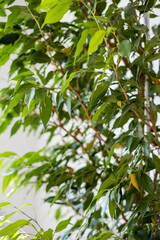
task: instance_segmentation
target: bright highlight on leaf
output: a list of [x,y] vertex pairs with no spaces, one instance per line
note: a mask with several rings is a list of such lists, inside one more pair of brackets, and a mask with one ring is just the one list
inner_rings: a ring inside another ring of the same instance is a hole
[[45,24],[52,24],[57,22],[61,20],[67,11],[68,11],[72,0],[62,0],[58,2],[55,7],[50,9],[47,13],[45,20],[42,26],[42,29]]
[[88,57],[89,55],[89,54],[94,52],[98,50],[99,45],[101,45],[103,41],[104,35],[105,37],[106,31],[104,30],[100,30],[96,32],[91,39],[89,46],[88,53]]
[[129,174],[132,186],[133,185],[140,193],[140,191],[136,177],[136,175],[134,174]]
[[52,8],[59,2],[56,0],[42,0],[41,3],[40,7],[45,10],[49,9],[47,8]]

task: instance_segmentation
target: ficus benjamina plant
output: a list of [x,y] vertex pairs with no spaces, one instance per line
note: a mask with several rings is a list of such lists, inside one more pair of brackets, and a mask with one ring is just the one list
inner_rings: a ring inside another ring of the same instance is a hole
[[[21,128],[27,133],[37,131],[40,137],[47,136],[47,140],[43,148],[36,152],[29,152],[22,156],[9,151],[0,154],[1,166],[8,164],[3,180],[2,192],[7,192],[8,186],[12,187],[12,193],[27,186],[35,186],[36,192],[43,186],[47,197],[43,200],[51,206],[58,206],[56,216],[58,220],[58,225],[46,231],[33,219],[19,208],[18,209],[9,202],[0,202],[0,208],[11,207],[11,214],[2,216],[0,220],[0,239],[31,239],[48,240],[57,239],[61,240],[72,239],[82,240],[131,239],[136,240],[143,239],[147,240],[160,239],[160,184],[159,180],[160,168],[160,66],[160,1],[156,0],[57,0],[24,0],[18,5],[15,0],[0,0],[0,65],[3,70],[3,65],[11,61],[8,79],[10,80],[7,87],[0,90],[0,105],[1,109],[0,128],[1,135],[11,125],[11,137]],[[60,220],[60,211],[62,207],[71,209],[72,215]],[[18,211],[27,218],[13,221],[11,216]],[[26,225],[34,228],[36,232],[34,236],[24,230]]]

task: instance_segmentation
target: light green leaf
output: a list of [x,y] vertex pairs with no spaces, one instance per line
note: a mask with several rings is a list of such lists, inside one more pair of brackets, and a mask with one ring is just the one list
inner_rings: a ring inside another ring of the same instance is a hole
[[35,108],[35,104],[37,103],[37,100],[33,99],[30,103],[29,110],[27,104],[23,109],[21,117],[21,119],[27,115]]
[[114,32],[118,29],[117,28],[110,26],[112,27],[108,26],[107,28],[106,37],[107,37],[112,33],[116,33]]
[[3,152],[5,153],[1,153],[0,156],[0,157],[4,158],[2,157],[9,158],[7,157],[18,155],[16,153],[12,152]]
[[26,220],[19,220],[15,222],[10,224],[6,227],[2,229],[0,229],[0,234],[1,238],[3,236],[8,236],[15,233],[17,231],[21,228],[25,226],[30,224],[30,222]]
[[110,230],[106,231],[104,231],[97,235],[99,236],[95,237],[94,237],[89,240],[106,240],[111,238],[109,237],[111,237],[115,234]]
[[42,102],[40,108],[40,117],[42,121],[44,126],[46,126],[46,125],[48,122],[51,116],[52,108],[52,104],[51,99],[47,96],[46,95],[45,103]]
[[100,109],[99,107],[95,113],[92,118],[92,122],[98,118],[99,116],[105,109],[108,104],[109,103],[105,102],[100,106]]
[[53,238],[53,230],[51,229],[49,229],[43,233],[40,237],[40,240],[52,240]]
[[105,36],[106,32],[107,31],[102,30],[98,30],[93,36],[91,39],[89,44],[88,55],[89,57],[89,54],[94,52],[97,51],[98,48],[100,44],[102,44],[104,36]]
[[8,111],[16,106],[23,97],[24,93],[25,92],[20,92],[15,95],[14,96],[9,105],[7,109],[7,111]]
[[123,40],[118,46],[118,50],[119,54],[123,57],[127,57],[128,60],[129,58],[129,56],[131,52],[132,46],[132,45],[129,40]]
[[69,84],[75,76],[75,75],[79,73],[80,72],[75,72],[71,73],[69,77],[65,82],[64,88],[63,86],[60,92],[61,95],[69,86]]
[[6,206],[11,204],[8,202],[1,202],[0,204],[0,208],[5,207]]
[[45,10],[49,9],[47,8],[52,8],[59,2],[56,0],[42,0],[41,3],[40,7]]
[[75,54],[74,65],[75,63],[77,58],[83,49],[83,45],[87,42],[86,41],[88,34],[88,29],[85,29],[82,33],[81,37],[77,45],[77,46]]
[[66,219],[68,220],[64,220],[62,221],[56,226],[55,233],[58,232],[59,232],[65,229],[69,224],[72,225],[70,222],[70,219]]
[[13,78],[11,79],[17,81],[21,79],[27,78],[34,75],[34,73],[28,70],[25,71],[21,73],[20,73]]
[[29,109],[31,101],[32,101],[35,95],[35,88],[33,88],[35,87],[31,88],[25,93],[25,97],[24,102],[28,105],[28,109]]
[[54,8],[50,9],[47,13],[45,20],[42,26],[42,29],[45,24],[52,24],[57,22],[61,20],[66,12],[69,10],[70,5],[72,1],[73,0],[62,0],[58,2]]

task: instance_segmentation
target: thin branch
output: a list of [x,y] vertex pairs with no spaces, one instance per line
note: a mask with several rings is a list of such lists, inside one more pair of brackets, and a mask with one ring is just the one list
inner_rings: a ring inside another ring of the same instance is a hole
[[77,142],[78,142],[84,152],[87,152],[87,150],[76,136],[71,134],[68,130],[64,127],[60,117],[54,105],[52,105],[52,108],[55,113],[56,113],[59,123],[58,125],[55,121],[54,124],[55,126],[56,124],[56,126],[61,128],[62,129],[69,135]]
[[[95,131],[96,135],[100,141],[101,141],[106,145],[107,144],[105,140],[101,137],[100,133],[98,132],[96,128],[91,125],[91,128]],[[92,120],[87,110],[87,108],[85,104],[81,101],[81,105],[84,110],[86,114],[87,118],[90,122],[92,125]],[[80,101],[82,99],[80,93],[75,89],[74,88],[71,84],[69,86],[72,91],[76,94]]]

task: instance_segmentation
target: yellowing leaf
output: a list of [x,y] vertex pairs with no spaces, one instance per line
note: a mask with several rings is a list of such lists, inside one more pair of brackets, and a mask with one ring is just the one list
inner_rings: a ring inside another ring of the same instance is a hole
[[72,47],[71,46],[67,48],[61,50],[61,52],[67,55],[68,57],[70,53]]
[[92,147],[94,143],[95,139],[93,140],[89,143],[88,143],[86,147],[88,151],[89,150],[92,148]]
[[122,148],[124,146],[122,144],[118,143],[116,143],[115,148],[117,149],[118,148]]
[[134,174],[129,174],[132,185],[140,192],[138,184],[136,177],[136,175]]
[[154,83],[156,84],[160,84],[160,79],[152,76],[150,76]]
[[117,101],[117,104],[121,109],[122,107],[121,101]]

